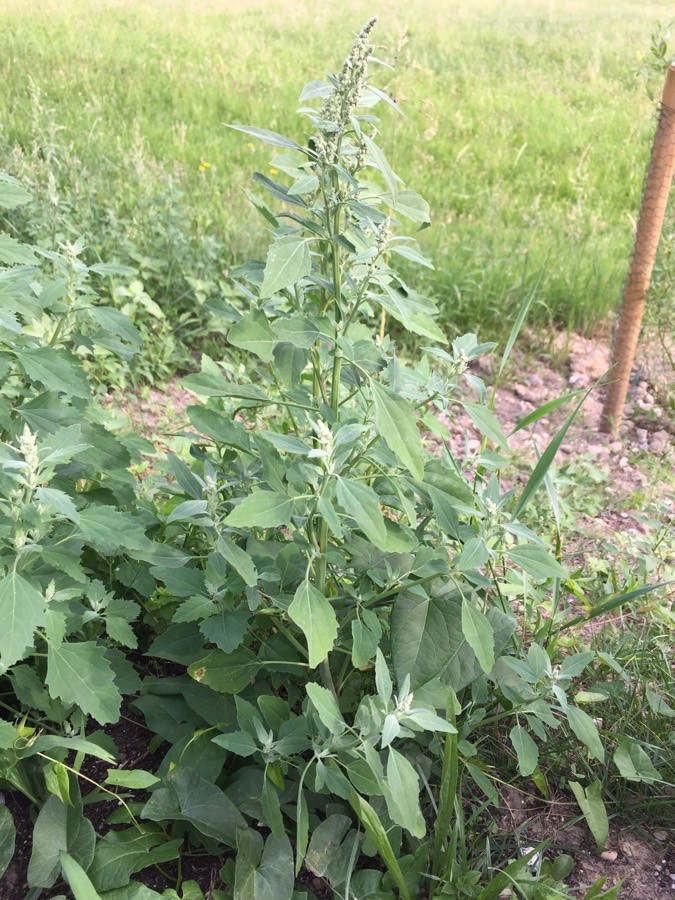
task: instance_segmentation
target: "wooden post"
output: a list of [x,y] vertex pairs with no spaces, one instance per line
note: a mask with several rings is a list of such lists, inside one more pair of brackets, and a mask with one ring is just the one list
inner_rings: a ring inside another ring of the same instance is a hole
[[653,144],[651,158],[642,200],[629,273],[624,292],[623,304],[613,346],[613,361],[601,422],[601,430],[607,433],[616,432],[621,421],[644,312],[646,295],[649,287],[675,166],[675,64],[671,64],[668,70],[662,97],[661,108]]

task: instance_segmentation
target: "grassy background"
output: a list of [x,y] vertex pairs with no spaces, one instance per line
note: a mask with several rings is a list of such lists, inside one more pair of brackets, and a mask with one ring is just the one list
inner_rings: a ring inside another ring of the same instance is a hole
[[[404,180],[430,200],[434,227],[421,237],[438,268],[421,285],[438,299],[449,328],[471,327],[486,337],[508,322],[539,267],[545,266],[537,308],[542,321],[588,330],[618,305],[654,122],[654,109],[636,72],[658,21],[667,18],[670,3],[616,0],[420,0],[391,0],[380,12],[378,55],[397,64],[396,72],[376,68],[374,81],[399,99],[408,121],[385,112],[382,145]],[[213,265],[223,269],[264,247],[264,228],[242,195],[252,170],[269,171],[270,147],[249,147],[245,136],[224,130],[223,122],[257,124],[299,137],[303,121],[293,113],[303,84],[340,65],[354,32],[375,10],[371,3],[349,0],[330,7],[315,0],[274,4],[252,0],[96,0],[5,0],[0,9],[0,128],[3,167],[42,166],[44,192],[49,195],[48,169],[54,177],[56,204],[72,205],[74,223],[92,231],[98,218],[116,222],[121,238],[102,249],[127,260],[136,244],[139,256],[160,254],[155,233],[135,217],[143,203],[153,204],[169,180],[177,200],[171,227],[186,232],[185,242],[213,238]],[[202,159],[212,164],[200,173]],[[173,298],[154,296],[160,304]]]

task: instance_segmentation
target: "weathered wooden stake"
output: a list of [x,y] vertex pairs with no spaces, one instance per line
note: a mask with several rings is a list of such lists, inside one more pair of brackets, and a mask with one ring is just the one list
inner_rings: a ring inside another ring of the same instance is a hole
[[675,166],[675,63],[668,70],[662,97],[661,108],[653,144],[650,164],[642,200],[629,273],[624,292],[623,304],[613,346],[613,363],[601,423],[601,430],[608,433],[616,432],[621,421],[644,312],[646,295],[649,287]]

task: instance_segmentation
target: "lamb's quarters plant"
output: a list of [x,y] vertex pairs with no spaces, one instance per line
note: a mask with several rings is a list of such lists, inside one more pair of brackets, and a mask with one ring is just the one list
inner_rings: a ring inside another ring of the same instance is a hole
[[[249,364],[203,358],[202,371],[184,384],[207,403],[190,407],[190,459],[167,456],[165,481],[140,490],[128,466],[148,444],[110,431],[92,399],[83,363],[99,344],[124,357],[138,345],[138,334],[124,314],[101,303],[92,284],[106,269],[81,262],[81,242],[50,251],[0,236],[0,354],[3,370],[0,412],[0,661],[5,717],[0,724],[0,778],[38,806],[27,882],[34,895],[65,879],[76,899],[152,900],[159,895],[131,878],[143,868],[168,862],[196,849],[222,858],[220,899],[301,898],[295,879],[304,867],[344,897],[497,897],[506,886],[532,897],[560,891],[570,860],[541,860],[542,847],[523,852],[511,838],[469,848],[506,775],[527,778],[548,797],[551,747],[564,747],[551,771],[578,803],[600,847],[606,838],[607,817],[600,792],[608,756],[595,718],[583,706],[603,702],[603,668],[612,663],[582,647],[565,653],[566,599],[581,581],[520,517],[541,486],[571,419],[545,451],[524,488],[502,488],[509,448],[483,381],[470,370],[471,361],[493,349],[470,334],[446,344],[432,304],[395,273],[397,257],[426,264],[411,238],[396,234],[401,222],[427,227],[429,207],[398,180],[378,146],[374,105],[389,100],[368,81],[373,21],[360,33],[340,75],[309,84],[301,96],[311,133],[305,146],[262,128],[236,127],[282,150],[273,160],[287,182],[254,176],[282,208],[251,194],[272,235],[267,259],[244,264],[234,277],[250,303],[243,314],[225,300],[217,304],[229,341]],[[98,728],[117,721],[125,694],[152,734],[147,750],[162,757],[155,771],[115,767],[115,742]],[[619,741],[611,763],[628,781],[659,784],[663,760],[640,742]],[[465,409],[485,439],[479,451],[463,461],[453,457],[436,414]],[[414,364],[399,357],[390,337],[378,338],[382,308],[426,345]],[[10,811],[0,807],[0,869],[12,857],[14,834]],[[18,181],[1,176],[0,201],[7,210],[30,199]],[[118,803],[97,836],[84,811],[112,796]],[[519,628],[511,600],[547,610],[533,628]],[[602,601],[605,612],[650,590],[642,586]],[[88,755],[110,766],[103,781],[82,769]],[[200,897],[178,869],[176,888],[186,897]],[[654,691],[657,715],[670,713],[667,700]]]

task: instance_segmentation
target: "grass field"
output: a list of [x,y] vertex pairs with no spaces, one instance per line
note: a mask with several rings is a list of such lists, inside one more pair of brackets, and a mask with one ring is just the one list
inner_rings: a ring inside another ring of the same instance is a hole
[[[398,99],[408,121],[385,113],[383,144],[404,180],[430,200],[434,226],[420,238],[438,267],[423,278],[442,308],[447,326],[480,328],[482,334],[496,333],[512,315],[539,268],[544,267],[538,306],[540,320],[588,330],[618,304],[654,121],[654,108],[637,73],[658,22],[668,17],[669,2],[585,0],[561,4],[544,0],[419,0],[414,4],[393,0],[378,10],[370,3],[352,0],[331,7],[317,2],[275,4],[246,0],[151,2],[49,2],[6,0],[0,8],[0,78],[1,168],[41,166],[43,190],[49,190],[46,167],[53,173],[59,204],[72,208],[74,224],[89,229],[98,216],[117,223],[119,235],[98,249],[122,258],[168,256],[137,212],[172,184],[169,231],[179,231],[181,241],[212,239],[213,266],[227,268],[262,243],[262,229],[242,195],[252,170],[269,171],[270,151],[222,127],[223,122],[258,124],[299,137],[303,121],[290,113],[305,82],[338,67],[351,35],[373,11],[380,12],[379,55],[398,66],[376,72],[377,83]],[[209,281],[208,265],[196,261],[194,276]]]

